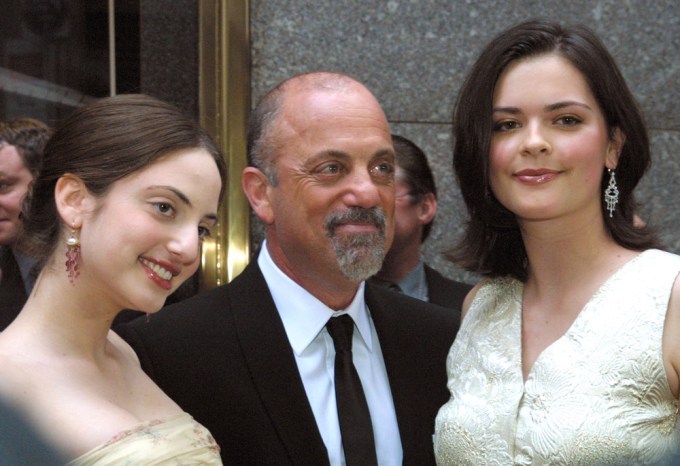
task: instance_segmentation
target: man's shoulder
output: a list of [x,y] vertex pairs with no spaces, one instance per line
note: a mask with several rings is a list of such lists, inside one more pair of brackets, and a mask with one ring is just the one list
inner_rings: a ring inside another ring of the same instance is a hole
[[449,285],[457,289],[464,289],[468,291],[472,288],[472,285],[462,282],[451,279],[445,276],[435,269],[426,264],[425,263],[424,269],[425,267],[426,279],[428,284],[433,283],[440,285]]
[[412,317],[417,318],[417,322],[430,323],[440,323],[442,322],[453,323],[457,322],[457,318],[456,313],[452,313],[450,309],[437,304],[428,302],[394,291],[382,286],[370,283],[366,283],[366,288],[367,304],[373,313],[374,308],[395,314],[407,318]]
[[463,302],[468,292],[472,289],[472,285],[447,278],[437,271],[426,264],[425,269],[426,280],[428,288],[428,293],[430,301],[439,305],[459,311],[462,309]]
[[202,291],[195,295],[183,300],[166,306],[150,316],[142,316],[121,325],[141,328],[151,327],[155,328],[196,325],[207,325],[215,319],[223,319],[232,307],[247,306],[248,302],[266,296],[266,284],[258,267],[251,265],[229,283],[207,290]]
[[367,284],[366,291],[366,301],[381,342],[391,350],[398,346],[410,346],[415,345],[421,347],[425,344],[428,348],[440,350],[445,354],[453,341],[460,325],[460,314],[451,309],[420,300],[375,284]]

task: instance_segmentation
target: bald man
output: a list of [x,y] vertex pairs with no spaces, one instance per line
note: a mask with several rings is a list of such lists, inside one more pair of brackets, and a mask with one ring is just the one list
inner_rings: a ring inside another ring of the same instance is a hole
[[[168,394],[211,431],[221,448],[224,464],[281,465],[433,465],[432,440],[434,418],[440,405],[447,400],[445,360],[459,325],[455,313],[364,282],[378,271],[393,239],[395,182],[394,150],[386,117],[372,93],[355,79],[336,73],[309,73],[286,80],[264,96],[251,117],[248,146],[249,166],[242,172],[242,186],[255,214],[264,222],[266,239],[255,262],[229,284],[174,305],[153,316],[150,322],[140,319],[117,329],[139,353],[143,367]],[[352,360],[370,416],[368,434],[354,435],[341,427],[345,414],[337,385],[334,321],[348,325]],[[370,444],[370,459],[354,459],[355,452]]]

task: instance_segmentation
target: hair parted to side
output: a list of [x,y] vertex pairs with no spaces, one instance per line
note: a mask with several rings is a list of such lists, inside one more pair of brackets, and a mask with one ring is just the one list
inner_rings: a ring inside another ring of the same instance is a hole
[[[392,140],[395,151],[395,157],[396,165],[400,168],[404,175],[404,180],[409,187],[410,201],[412,205],[420,202],[425,194],[432,193],[436,198],[437,192],[433,174],[424,151],[412,141],[400,135],[392,134]],[[433,221],[423,226],[423,230],[421,238],[421,243],[425,241],[429,235]]]
[[333,72],[320,71],[303,73],[284,80],[268,92],[259,102],[251,114],[248,122],[247,151],[248,165],[257,168],[267,176],[271,184],[275,186],[277,184],[275,156],[277,149],[275,138],[276,123],[285,102],[286,93],[294,89],[298,91],[315,90],[342,91],[349,88],[353,83],[360,84],[357,80],[345,74]]
[[[617,128],[626,136],[616,171],[620,199],[613,218],[603,214],[606,229],[616,242],[626,248],[640,250],[658,246],[658,241],[651,229],[634,227],[633,217],[636,207],[633,191],[651,163],[648,135],[642,115],[615,61],[596,35],[584,26],[562,26],[554,22],[542,20],[531,20],[519,24],[501,33],[489,42],[473,65],[459,93],[453,116],[454,151],[453,166],[470,218],[463,237],[449,257],[464,269],[489,277],[509,275],[523,281],[527,279],[527,260],[523,242],[514,214],[501,205],[491,191],[489,180],[489,155],[493,130],[492,108],[494,91],[500,75],[511,62],[545,54],[555,54],[566,59],[582,73],[603,113],[610,137]],[[601,193],[606,189],[608,177],[602,176]],[[603,176],[607,169],[603,166]]]
[[33,178],[37,177],[40,171],[42,164],[42,158],[44,147],[49,138],[52,134],[52,129],[46,124],[38,120],[31,118],[17,118],[0,123],[0,149],[5,145],[11,145],[15,147],[24,165],[30,172]]
[[33,255],[44,263],[56,248],[62,223],[55,205],[54,190],[58,179],[66,174],[74,175],[82,180],[90,193],[103,198],[113,183],[176,151],[197,148],[205,149],[215,160],[222,182],[220,201],[222,198],[226,181],[226,165],[220,149],[203,129],[191,118],[185,115],[175,106],[144,94],[129,94],[100,99],[78,109],[59,125],[44,149],[43,168],[23,206],[22,214],[27,246]]

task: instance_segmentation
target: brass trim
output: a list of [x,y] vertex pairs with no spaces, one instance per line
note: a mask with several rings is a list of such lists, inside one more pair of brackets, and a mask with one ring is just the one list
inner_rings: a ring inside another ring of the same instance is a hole
[[250,107],[250,50],[248,0],[199,0],[199,103],[200,123],[215,139],[223,150],[228,169],[227,189],[219,212],[219,222],[211,238],[203,243],[201,270],[201,289],[208,289],[228,282],[241,272],[248,263],[250,250],[249,235],[249,210],[247,200],[241,189],[241,173],[246,164],[247,119]]

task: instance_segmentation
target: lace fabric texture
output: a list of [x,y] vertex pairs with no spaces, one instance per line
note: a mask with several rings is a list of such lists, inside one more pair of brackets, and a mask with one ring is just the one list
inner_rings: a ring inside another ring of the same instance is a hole
[[120,433],[104,444],[69,462],[67,466],[97,466],[114,465],[118,466],[127,465],[143,466],[160,465],[222,465],[218,447],[212,436],[207,429],[198,423],[188,413],[184,413],[167,419],[150,421],[133,427]]
[[507,278],[492,280],[479,289],[448,356],[447,365],[450,399],[440,410],[436,419],[434,444],[437,463],[441,465],[601,465],[665,464],[680,448],[679,404],[670,390],[662,358],[662,340],[664,321],[672,286],[680,270],[680,256],[656,250],[647,250],[621,268],[594,294],[566,333],[539,356],[524,383],[521,364],[521,307],[523,283]]

